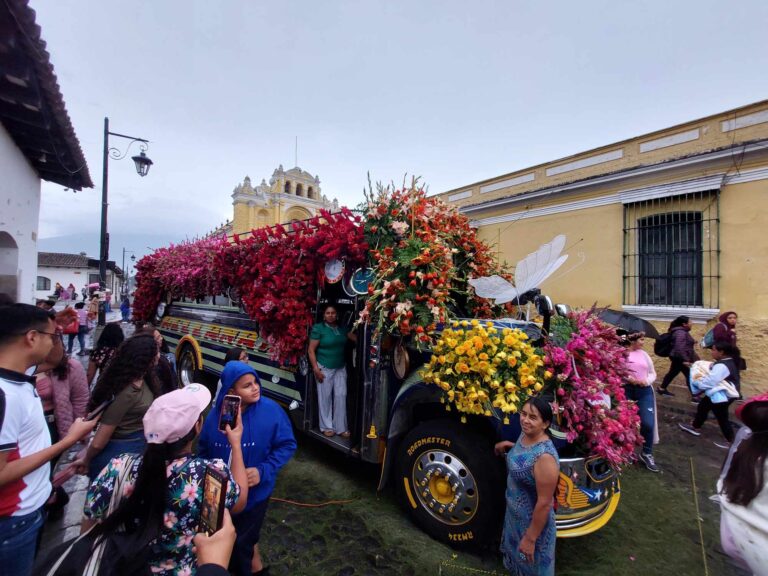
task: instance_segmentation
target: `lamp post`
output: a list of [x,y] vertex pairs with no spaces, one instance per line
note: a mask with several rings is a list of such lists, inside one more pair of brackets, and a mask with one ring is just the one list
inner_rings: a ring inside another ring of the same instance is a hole
[[[140,154],[132,157],[138,174],[143,177],[147,175],[150,166],[154,163],[144,154],[148,147],[148,140],[111,132],[109,130],[109,119],[105,116],[104,123],[103,172],[100,247],[99,279],[100,289],[106,289],[106,271],[109,252],[109,242],[107,230],[108,195],[108,162],[110,157],[116,160],[123,159],[134,142],[139,142]],[[119,149],[109,147],[109,136],[127,139],[131,141],[122,154]],[[104,326],[106,317],[104,301],[99,301],[98,326]]]
[[124,277],[122,286],[121,291],[121,296],[127,295],[127,288],[128,274],[126,273],[125,262],[125,258],[126,254],[131,254],[130,260],[135,263],[136,257],[134,252],[123,248],[122,253],[122,265],[121,269],[123,273]]

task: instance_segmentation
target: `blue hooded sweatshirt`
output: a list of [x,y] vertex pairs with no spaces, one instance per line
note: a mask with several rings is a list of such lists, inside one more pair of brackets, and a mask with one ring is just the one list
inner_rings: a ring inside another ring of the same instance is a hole
[[[244,463],[246,468],[256,467],[259,471],[261,483],[249,489],[246,511],[252,509],[256,504],[269,498],[274,488],[279,470],[290,460],[297,446],[288,416],[279,404],[264,396],[262,388],[262,394],[258,402],[246,408],[242,414],[243,429],[242,444]],[[198,451],[201,458],[219,458],[229,463],[231,449],[225,434],[218,430],[219,417],[224,398],[238,379],[247,374],[253,374],[259,383],[257,372],[247,364],[239,361],[232,361],[227,363],[221,375],[222,386],[214,404],[205,421],[198,442]]]

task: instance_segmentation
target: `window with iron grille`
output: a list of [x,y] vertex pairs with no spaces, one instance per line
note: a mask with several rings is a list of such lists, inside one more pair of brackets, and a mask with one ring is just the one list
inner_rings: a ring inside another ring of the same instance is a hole
[[43,276],[37,276],[37,287],[36,289],[40,291],[45,290],[51,290],[51,279]]
[[624,305],[636,305],[717,308],[719,299],[719,190],[713,190],[626,204],[624,210]]

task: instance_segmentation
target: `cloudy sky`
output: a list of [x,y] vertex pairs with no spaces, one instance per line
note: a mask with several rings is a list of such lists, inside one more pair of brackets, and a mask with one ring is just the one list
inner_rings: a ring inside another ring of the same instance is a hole
[[[151,139],[148,155],[156,162],[147,178],[138,178],[129,159],[110,163],[110,202],[111,258],[119,258],[124,247],[142,254],[152,247],[204,233],[231,216],[231,191],[247,174],[256,182],[269,177],[277,165],[294,166],[294,141],[298,138],[298,165],[320,177],[323,193],[351,206],[359,202],[368,170],[374,180],[400,180],[405,172],[422,176],[434,193],[763,99],[768,98],[768,1],[641,1],[404,1],[202,1],[32,0],[68,107],[97,188],[74,194],[56,185],[44,184],[40,237],[76,237],[84,250],[97,255],[103,119],[109,115],[112,131]],[[77,250],[63,239],[41,243],[43,249]]]

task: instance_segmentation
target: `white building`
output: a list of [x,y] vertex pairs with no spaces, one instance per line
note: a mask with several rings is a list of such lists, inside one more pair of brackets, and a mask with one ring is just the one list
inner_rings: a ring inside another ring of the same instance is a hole
[[66,110],[64,101],[39,27],[35,22],[35,13],[24,0],[7,0],[0,3],[0,67],[0,197],[0,291],[21,302],[34,303],[37,281],[37,239],[42,179],[75,190],[93,187],[88,168]]
[[[88,257],[85,253],[75,254],[43,252],[39,252],[37,266],[36,298],[45,299],[54,293],[56,283],[60,283],[65,290],[71,283],[75,288],[77,299],[82,300],[82,287],[99,282],[99,260]],[[114,294],[119,294],[122,288],[123,274],[113,261],[107,261],[106,287]]]

